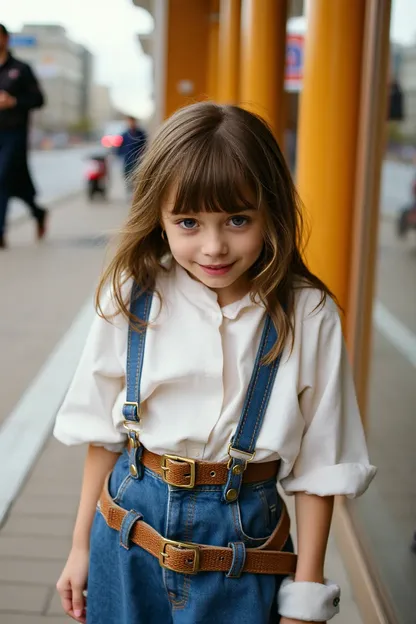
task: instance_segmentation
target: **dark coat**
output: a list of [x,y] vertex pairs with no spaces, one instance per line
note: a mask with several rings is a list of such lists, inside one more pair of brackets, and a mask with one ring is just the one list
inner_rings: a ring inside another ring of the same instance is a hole
[[30,200],[35,194],[35,189],[29,172],[27,160],[28,125],[30,110],[44,105],[44,98],[38,83],[29,65],[20,61],[9,55],[8,59],[0,68],[0,91],[5,91],[17,99],[17,105],[13,108],[0,111],[0,186],[7,189],[8,195]]
[[135,167],[138,163],[146,147],[147,141],[147,134],[140,128],[138,127],[134,130],[128,130],[122,134],[122,142],[118,150],[118,154],[124,159],[124,172],[126,176],[129,176],[133,171]]

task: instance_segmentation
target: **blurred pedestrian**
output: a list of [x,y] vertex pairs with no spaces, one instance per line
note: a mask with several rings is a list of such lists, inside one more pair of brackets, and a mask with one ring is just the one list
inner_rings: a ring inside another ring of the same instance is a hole
[[123,158],[123,170],[127,191],[129,194],[133,191],[132,176],[133,172],[140,159],[146,146],[147,140],[147,136],[144,130],[140,127],[135,118],[131,116],[127,116],[126,119],[128,127],[122,135],[122,142],[118,150],[118,154]]
[[11,197],[18,197],[27,204],[37,224],[37,237],[40,241],[45,235],[47,211],[35,202],[36,192],[28,167],[27,157],[28,145],[28,133],[29,111],[44,106],[44,97],[37,81],[29,65],[17,59],[9,52],[9,34],[7,28],[0,23],[0,249],[6,248],[5,229],[8,202]]

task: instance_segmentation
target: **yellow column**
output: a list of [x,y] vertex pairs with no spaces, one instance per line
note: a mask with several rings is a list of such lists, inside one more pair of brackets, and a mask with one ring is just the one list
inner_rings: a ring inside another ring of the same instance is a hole
[[221,60],[218,71],[218,101],[225,103],[237,103],[239,98],[239,71],[240,47],[241,0],[220,0],[219,48],[219,57]]
[[286,39],[287,0],[242,0],[241,17],[240,93],[240,102],[243,107],[264,117],[270,124],[278,140],[282,139],[283,125],[283,93]]
[[360,87],[365,9],[365,2],[361,0],[315,0],[309,4],[308,29],[305,45],[305,60],[303,90],[301,95],[299,119],[297,179],[300,195],[305,204],[312,230],[307,250],[307,259],[312,270],[334,291],[342,307],[347,312],[354,195],[355,169],[359,115]]
[[218,82],[218,70],[219,58],[218,54],[219,44],[219,0],[210,0],[210,11],[209,18],[210,22],[209,27],[208,62],[208,95],[209,99],[216,100],[217,98]]

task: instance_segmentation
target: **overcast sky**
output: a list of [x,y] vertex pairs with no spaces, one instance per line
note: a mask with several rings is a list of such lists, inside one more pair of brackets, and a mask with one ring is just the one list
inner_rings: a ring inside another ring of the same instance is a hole
[[95,56],[95,80],[111,87],[112,98],[116,106],[124,112],[140,116],[150,113],[151,73],[151,64],[148,58],[141,53],[140,45],[137,39],[137,33],[151,31],[153,27],[153,20],[147,12],[134,6],[131,0],[53,0],[1,0],[0,21],[6,25],[10,31],[19,31],[24,23],[56,23],[65,27],[70,38],[86,46]]
[[[89,48],[96,58],[96,80],[110,86],[113,100],[116,106],[125,112],[140,116],[149,115],[151,108],[150,98],[151,88],[151,64],[148,58],[142,54],[136,33],[152,31],[152,19],[146,11],[133,6],[132,0],[51,0],[2,0],[0,19],[11,31],[19,30],[25,22],[40,23],[58,23],[66,28],[70,37]],[[393,40],[406,44],[416,42],[416,0],[393,0],[391,35]]]

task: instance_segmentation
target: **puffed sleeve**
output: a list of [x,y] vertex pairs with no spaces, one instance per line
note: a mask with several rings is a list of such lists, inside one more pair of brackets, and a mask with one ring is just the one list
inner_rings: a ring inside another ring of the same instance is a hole
[[[104,447],[111,451],[121,452],[125,444],[126,434],[116,429],[117,418],[115,405],[125,383],[125,374],[124,361],[128,328],[127,321],[119,314],[110,322],[96,315],[91,327],[81,358],[65,398],[57,416],[53,434],[58,440],[67,445],[88,443]],[[111,297],[107,294],[103,307],[105,312],[111,311]]]
[[286,493],[305,492],[319,496],[344,495],[352,498],[361,495],[366,489],[376,473],[376,468],[370,464],[352,377],[342,333],[340,318],[334,304],[331,300],[325,304],[323,308],[314,312],[303,322],[301,327],[302,353],[300,375],[303,381],[299,398],[299,406],[304,422],[304,430],[298,454],[291,471],[281,482]]

